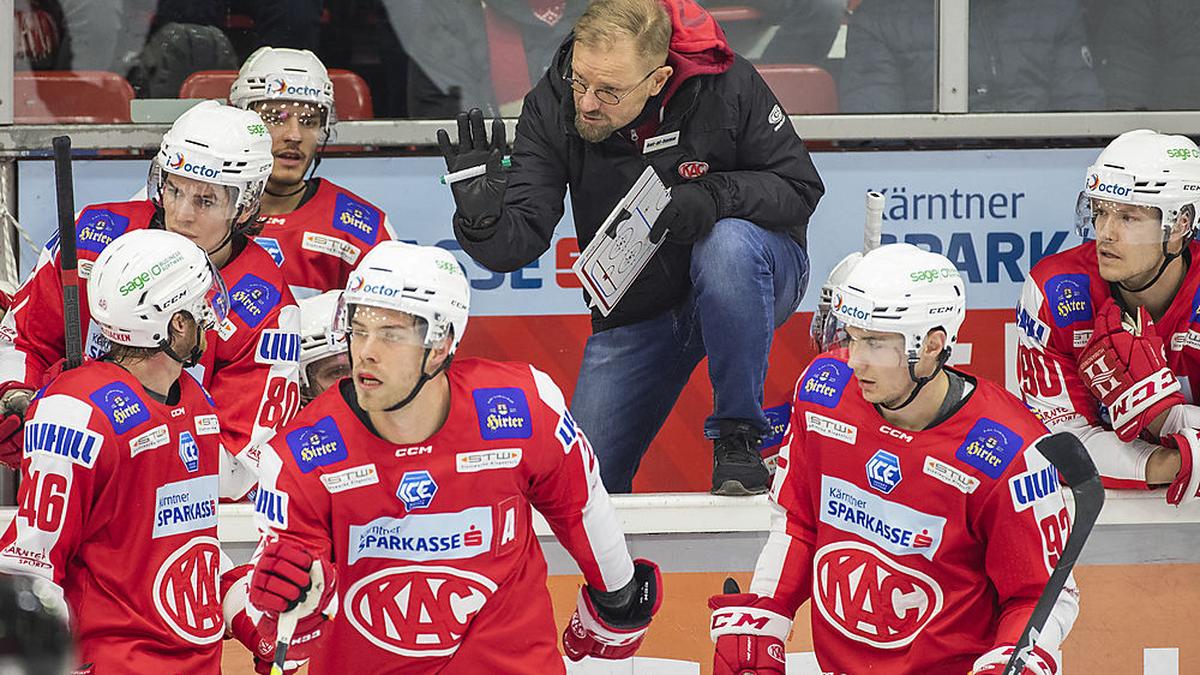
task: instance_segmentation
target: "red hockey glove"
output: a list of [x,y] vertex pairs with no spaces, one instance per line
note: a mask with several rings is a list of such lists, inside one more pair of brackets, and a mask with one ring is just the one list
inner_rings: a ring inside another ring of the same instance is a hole
[[710,635],[715,644],[713,675],[785,675],[785,643],[791,630],[792,622],[784,608],[772,598],[749,593],[739,593],[737,584],[730,577],[725,584],[726,594],[710,596],[708,605],[713,611],[710,627]]
[[[259,636],[272,644],[271,653],[273,658],[279,614],[297,608],[301,616],[289,645],[285,668],[292,669],[301,667],[321,645],[319,639],[325,631],[327,619],[336,613],[336,573],[328,561],[314,558],[307,550],[295,544],[276,539],[266,545],[254,568],[249,585],[249,603],[264,613],[256,626]],[[320,573],[312,571],[319,565]]]
[[578,661],[587,656],[604,659],[624,659],[633,656],[642,643],[651,620],[660,607],[662,599],[662,583],[660,570],[655,563],[642,559],[634,559],[633,593],[631,600],[620,607],[607,607],[597,599],[600,595],[587,586],[581,587],[576,610],[562,636],[564,652],[573,661]]
[[[1012,644],[995,648],[978,658],[972,668],[972,675],[1001,675],[1007,665],[1015,648]],[[1020,675],[1056,675],[1058,671],[1058,666],[1055,659],[1047,652],[1041,648],[1035,646],[1025,661],[1025,665]]]
[[1177,506],[1194,500],[1200,497],[1200,473],[1194,470],[1200,462],[1200,433],[1194,429],[1184,429],[1178,433],[1165,436],[1161,439],[1164,446],[1177,448],[1180,453],[1181,467],[1175,479],[1169,487],[1167,493],[1167,502]]
[[1148,313],[1142,307],[1138,310],[1140,333],[1137,326],[1123,325],[1121,308],[1110,298],[1097,314],[1093,336],[1079,357],[1079,374],[1094,396],[1108,408],[1114,430],[1123,441],[1134,440],[1160,415],[1174,406],[1185,402],[1179,383],[1167,364],[1162,340],[1156,333]]

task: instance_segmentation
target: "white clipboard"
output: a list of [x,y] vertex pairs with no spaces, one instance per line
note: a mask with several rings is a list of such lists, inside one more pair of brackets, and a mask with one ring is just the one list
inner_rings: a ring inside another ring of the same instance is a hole
[[591,298],[590,306],[596,309],[604,316],[608,316],[663,242],[665,236],[656,243],[649,241],[649,232],[670,199],[670,194],[651,166],[647,166],[642,174],[601,225],[592,241],[576,260],[572,269]]

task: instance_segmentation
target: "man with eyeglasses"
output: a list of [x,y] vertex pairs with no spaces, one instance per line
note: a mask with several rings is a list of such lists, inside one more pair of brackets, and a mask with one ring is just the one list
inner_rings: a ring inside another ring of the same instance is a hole
[[795,311],[808,281],[807,223],[824,189],[804,145],[772,93],[749,63],[732,52],[715,20],[691,0],[599,0],[590,5],[544,77],[525,98],[509,170],[503,170],[504,126],[496,119],[489,145],[480,111],[458,116],[459,147],[441,130],[438,141],[451,172],[487,163],[485,175],[453,183],[455,237],[470,256],[491,269],[511,272],[537,259],[550,245],[568,186],[581,250],[596,236],[597,228],[649,163],[671,191],[672,198],[650,236],[668,238],[614,310],[606,317],[595,312],[571,406],[574,416],[593,438],[606,488],[614,492],[629,492],[639,463],[696,366],[707,354],[715,408],[705,424],[705,435],[714,441],[712,492],[731,496],[766,492],[769,475],[757,449],[768,425],[761,404],[773,331]]
[[302,300],[330,290],[341,289],[363,253],[381,241],[395,238],[385,213],[370,202],[331,181],[313,176],[320,162],[320,152],[335,130],[336,114],[333,85],[322,62],[311,51],[286,48],[261,47],[245,61],[230,91],[230,104],[260,114],[273,140],[274,167],[263,194],[260,218],[262,231],[255,240],[270,253],[282,271],[296,299]]

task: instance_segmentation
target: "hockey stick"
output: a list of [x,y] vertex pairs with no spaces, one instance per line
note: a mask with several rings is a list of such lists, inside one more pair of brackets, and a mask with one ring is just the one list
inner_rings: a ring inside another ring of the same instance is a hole
[[64,336],[66,361],[62,370],[78,367],[82,362],[82,341],[77,262],[76,239],[70,136],[59,136],[52,139],[53,145],[60,257],[60,276],[62,283],[64,319]]
[[869,190],[866,194],[866,219],[864,225],[864,237],[863,252],[866,253],[880,246],[882,233],[882,218],[885,200],[882,194]]
[[295,607],[281,614],[278,620],[276,632],[276,647],[270,675],[283,675],[285,671],[286,656],[299,619],[313,612],[324,593],[325,583],[322,564],[314,560],[310,569],[310,584],[302,601]]
[[1002,675],[1016,675],[1022,672],[1026,662],[1082,550],[1103,506],[1105,493],[1095,466],[1083,445],[1075,436],[1067,432],[1061,432],[1044,438],[1035,445],[1059,472],[1074,496],[1075,511],[1068,537],[1048,582],[1040,597]]

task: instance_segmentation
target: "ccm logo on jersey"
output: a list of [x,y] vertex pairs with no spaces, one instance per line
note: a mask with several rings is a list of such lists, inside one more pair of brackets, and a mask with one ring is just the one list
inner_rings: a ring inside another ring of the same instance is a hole
[[220,558],[219,542],[214,537],[203,536],[191,538],[165,560],[154,577],[153,596],[155,607],[161,617],[175,633],[190,643],[201,645],[217,642],[224,636],[225,626],[218,589]]
[[157,538],[216,527],[217,514],[218,478],[215,474],[172,483],[157,488],[155,520],[152,537]]
[[914,438],[912,435],[901,430],[889,426],[885,424],[879,427],[879,432],[891,437],[902,441],[909,444]]
[[497,584],[481,574],[451,567],[421,565],[385,568],[360,579],[347,590],[343,604],[344,614],[351,626],[370,642],[384,650],[405,656],[420,657],[449,656],[457,650],[473,619],[496,592]]
[[433,450],[432,446],[413,446],[409,447],[404,447],[396,449],[394,455],[398,458],[432,454]]
[[364,525],[351,525],[349,529],[349,565],[365,558],[397,559],[423,562],[433,560],[454,560],[471,558],[491,550],[493,527],[492,511],[490,507],[480,506],[453,513],[440,513],[412,515],[401,518],[379,517]]
[[494,469],[508,469],[515,468],[520,464],[522,457],[522,448],[499,448],[473,452],[456,454],[456,473],[471,473]]
[[143,452],[167,445],[170,440],[170,434],[167,425],[163,424],[153,428],[148,431],[141,434],[129,441],[130,452],[130,456],[134,457]]
[[941,610],[944,602],[944,594],[937,581],[928,575],[892,560],[871,546],[855,541],[841,541],[827,544],[814,554],[813,603],[828,623],[849,639],[883,649],[895,649],[909,645]]
[[924,466],[924,473],[967,494],[973,493],[981,483],[978,479],[946,463],[926,455]]
[[805,419],[806,429],[811,432],[850,444],[855,444],[857,436],[857,427],[853,425],[805,410]]
[[330,494],[333,494],[358,487],[375,484],[379,482],[376,466],[373,463],[354,467],[338,472],[320,475],[320,480]]
[[822,476],[821,521],[839,530],[854,534],[874,543],[890,553],[901,555],[918,554],[932,560],[942,541],[946,518],[927,514],[870,493],[847,481],[829,476]]

